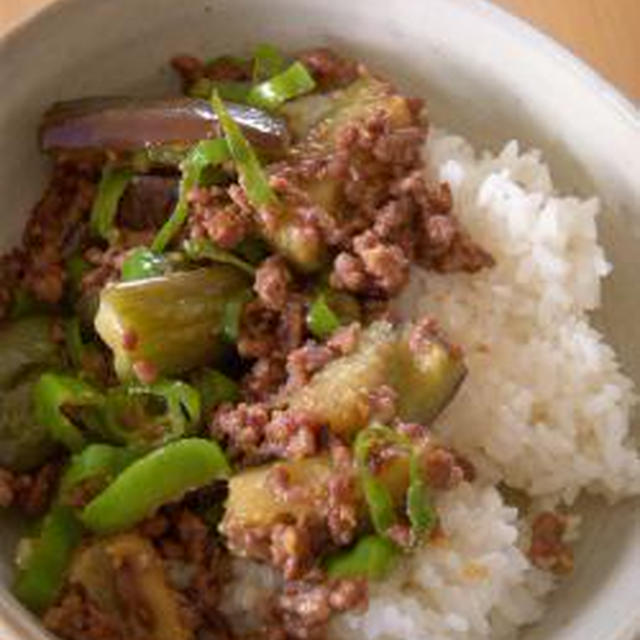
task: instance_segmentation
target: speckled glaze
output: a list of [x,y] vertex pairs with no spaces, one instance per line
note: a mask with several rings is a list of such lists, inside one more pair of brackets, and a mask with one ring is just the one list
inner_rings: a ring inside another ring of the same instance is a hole
[[[24,219],[42,187],[45,165],[36,148],[35,133],[40,113],[52,100],[113,92],[167,90],[174,82],[164,62],[173,53],[183,51],[210,54],[239,49],[264,39],[295,47],[317,42],[337,46],[367,60],[428,99],[433,122],[471,138],[476,145],[496,147],[514,137],[543,150],[559,186],[584,195],[598,193],[608,208],[601,220],[601,238],[615,268],[604,289],[604,307],[597,320],[618,351],[628,373],[640,383],[640,287],[638,280],[640,253],[640,116],[636,108],[585,66],[545,36],[481,0],[307,0],[60,0],[0,36],[0,76],[3,86],[0,104],[0,190],[4,210],[0,223],[0,245],[6,247],[17,240]],[[640,635],[640,502],[631,500],[611,508],[591,499],[583,505],[587,517],[574,575],[555,594],[546,619],[522,635],[525,640],[632,640]],[[0,586],[0,639],[5,640],[41,640],[47,636],[32,617]],[[12,554],[20,525],[7,517],[0,525],[0,585],[10,583]]]

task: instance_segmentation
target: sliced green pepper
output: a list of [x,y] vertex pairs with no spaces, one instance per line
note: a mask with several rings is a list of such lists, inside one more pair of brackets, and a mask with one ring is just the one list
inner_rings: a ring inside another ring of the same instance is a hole
[[208,260],[214,262],[235,266],[251,276],[255,276],[255,268],[250,264],[228,251],[222,249],[206,238],[197,238],[199,239],[188,240],[184,242],[183,247],[185,253],[191,260]]
[[337,553],[329,557],[326,562],[326,568],[329,579],[339,579],[361,577],[371,580],[380,580],[389,574],[396,562],[400,553],[396,545],[386,538],[374,535],[370,535],[362,538],[349,550]]
[[276,46],[268,43],[260,43],[255,48],[253,55],[253,63],[252,78],[254,83],[262,82],[280,73],[284,68],[285,62],[285,58]]
[[165,257],[143,246],[134,249],[130,252],[122,263],[121,272],[121,281],[126,282],[144,279],[164,275],[169,269],[169,265]]
[[218,117],[227,142],[230,153],[239,174],[249,202],[257,208],[277,203],[277,198],[269,183],[267,176],[260,164],[255,152],[243,134],[240,128],[230,115],[223,103],[218,93],[214,91],[211,97],[211,104]]
[[48,428],[54,440],[58,441],[74,452],[81,450],[87,442],[82,432],[64,413],[64,407],[97,407],[102,405],[104,401],[103,395],[90,385],[76,378],[62,374],[44,373],[37,381],[33,390],[34,416],[36,422]]
[[268,110],[274,110],[287,101],[315,90],[316,83],[302,62],[296,61],[288,69],[252,88],[248,95],[247,102],[254,106]]
[[30,609],[35,612],[40,613],[53,603],[62,586],[74,550],[82,539],[82,527],[76,518],[72,509],[64,506],[55,506],[44,519],[38,537],[29,542],[29,551],[21,562],[13,591],[17,598]]
[[413,447],[410,455],[409,470],[409,484],[406,501],[407,505],[407,515],[411,524],[413,539],[418,540],[420,536],[432,530],[436,523],[437,517],[432,502],[428,487],[424,479],[425,475],[424,469],[422,469],[421,458],[417,449]]
[[129,169],[117,169],[106,165],[103,171],[91,212],[90,217],[90,227],[93,233],[102,237],[108,241],[112,240],[115,220],[119,202],[133,174]]
[[199,392],[193,386],[181,381],[162,380],[149,385],[133,384],[109,390],[104,406],[105,430],[109,437],[121,443],[143,445],[164,443],[182,437],[191,433],[200,420],[201,413]]
[[190,490],[229,476],[231,469],[220,447],[214,441],[192,438],[170,443],[138,460],[126,469],[101,493],[86,506],[82,513],[81,519],[90,530],[100,534],[106,534],[126,530],[153,513],[160,505],[179,499]]
[[203,171],[208,165],[218,165],[229,159],[229,148],[224,139],[202,140],[192,149],[180,166],[182,174],[180,183],[178,201],[173,212],[154,239],[151,248],[154,252],[162,252],[184,224],[188,215],[188,195],[192,188],[198,185]]
[[239,337],[242,314],[244,307],[253,297],[253,293],[249,290],[243,290],[235,296],[227,301],[224,309],[223,318],[222,334],[230,343],[235,344]]
[[82,488],[85,490],[89,484],[91,494],[95,495],[103,490],[120,473],[140,456],[140,452],[135,449],[113,446],[105,444],[91,444],[79,453],[73,456],[60,481],[57,499],[59,503],[74,506],[77,499],[77,491]]
[[187,93],[190,97],[206,99],[210,98],[212,91],[217,90],[222,99],[228,101],[240,104],[246,104],[247,98],[251,89],[251,84],[247,82],[231,81],[214,81],[208,78],[203,77],[198,79],[188,88]]
[[340,320],[327,303],[325,295],[321,293],[316,298],[309,309],[306,320],[307,325],[312,334],[319,339],[324,339],[331,335],[340,325]]

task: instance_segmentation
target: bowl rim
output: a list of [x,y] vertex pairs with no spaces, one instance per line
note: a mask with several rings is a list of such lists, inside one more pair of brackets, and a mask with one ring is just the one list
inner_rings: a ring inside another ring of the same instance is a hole
[[[511,32],[514,37],[541,54],[563,65],[566,72],[574,77],[589,90],[593,97],[608,106],[612,114],[640,132],[640,101],[635,101],[624,91],[563,44],[558,41],[543,28],[534,25],[526,19],[489,0],[450,0],[466,12],[486,18],[503,31]],[[52,637],[35,618],[20,607],[12,606],[12,601],[18,604],[8,590],[0,589],[0,637],[17,638]],[[18,11],[17,16],[0,25],[0,52],[10,46],[35,24],[59,13],[80,0],[47,0],[36,8]],[[640,609],[630,620],[622,622],[614,632],[610,640],[640,640]]]
[[[596,94],[611,105],[621,117],[630,121],[630,124],[640,125],[640,101],[634,101],[627,92],[614,83],[571,50],[568,46],[561,43],[542,27],[535,25],[528,20],[489,0],[450,0],[461,6],[464,10],[485,15],[498,26],[519,36],[544,53],[569,67],[573,75],[593,89]],[[25,11],[12,20],[7,21],[0,29],[0,47],[6,47],[35,21],[43,20],[79,0],[45,0],[44,4],[34,9]]]

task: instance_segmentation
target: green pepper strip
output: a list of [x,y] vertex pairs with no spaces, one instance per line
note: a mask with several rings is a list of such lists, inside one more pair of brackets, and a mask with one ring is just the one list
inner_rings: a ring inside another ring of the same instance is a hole
[[93,204],[90,216],[90,227],[93,233],[102,237],[108,241],[112,239],[114,223],[117,212],[118,204],[132,176],[132,172],[127,169],[116,169],[107,165],[103,170],[96,197]]
[[81,519],[89,529],[100,534],[108,534],[128,529],[154,512],[162,504],[179,499],[188,491],[229,476],[231,469],[220,447],[211,440],[193,438],[176,441],[156,450],[135,462],[121,473],[114,482],[88,504],[83,511]]
[[147,248],[142,246],[134,249],[129,253],[123,262],[121,270],[121,280],[125,282],[139,280],[164,275],[167,271],[169,266],[166,259],[162,256]]
[[392,496],[388,488],[368,469],[368,458],[372,448],[382,435],[386,435],[387,428],[376,425],[372,425],[358,434],[354,443],[354,455],[362,486],[365,499],[375,531],[381,536],[385,535],[388,529],[397,522]]
[[285,60],[278,48],[271,44],[267,43],[261,43],[256,46],[253,56],[254,61],[252,73],[252,78],[254,83],[258,83],[268,79],[282,72],[285,64]]
[[59,483],[57,499],[59,503],[74,506],[75,491],[83,485],[89,483],[94,494],[101,491],[120,473],[140,456],[139,451],[129,448],[117,447],[105,444],[91,444],[78,454],[73,456]]
[[256,269],[252,265],[238,257],[232,253],[217,246],[207,238],[199,238],[192,240],[188,240],[184,242],[183,249],[186,255],[192,260],[208,260],[219,263],[228,264],[236,267],[243,271],[249,275],[254,277]]
[[126,444],[145,444],[143,429],[133,431],[123,427],[122,414],[131,413],[137,400],[142,400],[144,396],[154,396],[164,400],[165,410],[162,415],[139,416],[135,423],[140,427],[147,418],[153,425],[153,435],[157,436],[157,425],[163,429],[159,439],[163,442],[179,438],[189,433],[199,422],[201,413],[200,398],[198,390],[186,383],[179,381],[162,380],[149,385],[131,385],[112,389],[107,396],[104,407],[105,427],[110,436]]
[[228,147],[244,187],[249,202],[257,208],[272,204],[277,204],[277,198],[269,183],[267,176],[262,168],[255,152],[244,136],[240,128],[227,111],[218,93],[214,91],[211,97],[211,104],[218,117],[227,142]]
[[37,381],[33,390],[34,414],[36,422],[48,428],[53,438],[62,443],[74,452],[81,450],[85,445],[85,438],[79,428],[71,422],[63,412],[64,406],[102,406],[104,399],[103,395],[90,385],[78,379],[65,375],[49,373],[45,373]]
[[229,158],[229,148],[226,142],[221,139],[201,141],[196,145],[181,164],[182,177],[180,183],[178,201],[171,215],[162,227],[152,242],[151,250],[158,253],[162,252],[184,224],[188,215],[188,194],[200,181],[202,173],[206,166],[221,164]]
[[304,65],[298,61],[281,73],[262,83],[253,87],[249,93],[247,100],[248,104],[267,110],[274,110],[287,101],[315,90],[316,83]]
[[395,544],[388,539],[373,534],[362,538],[349,550],[337,553],[328,558],[325,565],[329,579],[340,579],[358,577],[362,577],[372,580],[379,580],[385,577],[392,569],[399,555],[399,550]]
[[341,324],[339,319],[327,303],[325,295],[322,293],[316,297],[309,310],[306,320],[307,325],[312,334],[319,339],[323,339],[331,335]]
[[437,521],[437,517],[432,502],[428,487],[424,479],[424,475],[418,451],[413,447],[410,457],[410,482],[408,487],[406,500],[407,504],[407,513],[412,529],[413,538],[416,540],[422,535],[432,530]]
[[244,307],[253,297],[253,293],[249,290],[244,290],[234,297],[227,301],[224,307],[222,322],[222,334],[228,341],[234,344],[237,342],[239,336],[242,314]]
[[214,81],[208,78],[200,78],[189,87],[187,92],[190,97],[205,99],[209,99],[213,90],[217,90],[221,98],[224,100],[241,104],[245,104],[251,89],[251,84],[247,82],[229,81]]
[[20,569],[13,587],[13,592],[19,600],[34,612],[40,613],[53,603],[62,586],[67,568],[74,550],[82,539],[82,527],[76,518],[72,509],[64,506],[55,506],[44,518],[38,537],[32,542],[33,546]]

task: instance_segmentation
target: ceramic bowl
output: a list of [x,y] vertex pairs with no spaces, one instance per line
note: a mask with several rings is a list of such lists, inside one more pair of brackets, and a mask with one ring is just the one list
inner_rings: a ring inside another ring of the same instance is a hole
[[[631,376],[640,382],[640,288],[638,281],[640,210],[640,117],[635,107],[569,53],[523,23],[481,0],[271,0],[61,0],[12,28],[0,38],[0,76],[4,82],[0,107],[0,190],[3,207],[0,237],[5,248],[17,240],[27,212],[41,191],[46,165],[35,144],[35,132],[40,114],[52,100],[111,92],[143,92],[175,84],[165,60],[174,53],[187,51],[207,55],[246,48],[257,41],[274,41],[290,47],[329,44],[357,55],[427,98],[434,123],[470,137],[476,145],[496,148],[513,137],[543,150],[559,187],[585,195],[599,193],[607,208],[599,231],[615,270],[605,285],[603,310],[598,320]],[[589,512],[582,542],[577,552],[577,569],[555,595],[545,620],[522,635],[528,640],[630,640],[640,628],[640,507],[632,500],[609,508],[595,501],[586,506]],[[46,637],[34,619],[0,586],[0,637],[4,640],[36,640]],[[20,524],[6,519],[0,527],[0,584],[10,581],[12,553]]]

